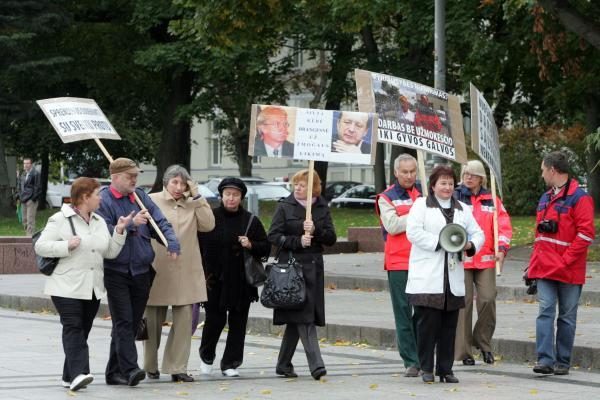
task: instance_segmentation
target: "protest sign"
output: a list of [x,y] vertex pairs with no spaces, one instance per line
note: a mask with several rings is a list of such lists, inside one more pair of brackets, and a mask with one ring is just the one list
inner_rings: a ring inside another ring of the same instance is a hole
[[483,96],[471,82],[470,87],[471,111],[471,144],[474,151],[488,166],[491,172],[498,182],[498,188],[502,197],[502,183],[499,139],[498,132],[493,115],[493,111]]
[[375,112],[379,115],[377,141],[421,150],[461,163],[466,163],[467,158],[459,99],[443,91],[404,79],[387,75],[356,69],[355,74],[359,110],[363,112]]
[[120,140],[120,137],[95,101],[91,99],[62,97],[50,99],[38,100],[38,104],[64,143],[88,139],[111,139]]
[[267,105],[253,105],[252,109],[249,142],[249,155],[302,160],[307,160],[369,165],[374,163],[375,147],[375,139],[377,135],[377,115],[366,113],[312,109]]

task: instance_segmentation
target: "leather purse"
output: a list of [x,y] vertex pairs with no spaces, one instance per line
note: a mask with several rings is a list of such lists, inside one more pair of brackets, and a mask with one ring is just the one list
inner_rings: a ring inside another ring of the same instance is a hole
[[[59,262],[60,258],[56,257],[42,257],[36,253],[36,264],[40,272],[46,276],[50,276],[54,271]],[[32,236],[32,244],[34,248],[37,241],[40,237],[43,230],[35,232]],[[69,221],[73,235],[73,236],[77,236],[75,230],[71,217],[67,217]]]
[[306,286],[304,278],[302,265],[295,260],[291,251],[289,251],[289,257],[287,262],[281,263],[278,262],[285,238],[280,239],[280,245],[275,256],[275,262],[266,265],[267,279],[262,290],[260,300],[262,305],[268,308],[290,310],[303,308],[306,299]]
[[[249,285],[257,287],[262,286],[267,278],[267,276],[265,269],[262,262],[253,255],[251,253],[248,249],[244,248],[243,249],[244,264],[245,274],[246,280]],[[247,235],[254,216],[252,213],[246,229],[244,236],[248,236]]]

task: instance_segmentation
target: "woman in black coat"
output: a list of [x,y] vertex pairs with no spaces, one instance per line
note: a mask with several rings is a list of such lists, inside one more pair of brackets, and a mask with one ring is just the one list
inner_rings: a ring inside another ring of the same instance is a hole
[[264,228],[258,218],[252,218],[247,234],[245,234],[252,214],[242,208],[241,202],[247,191],[245,184],[239,178],[224,178],[218,188],[222,201],[221,207],[214,209],[215,227],[213,231],[200,234],[203,254],[203,264],[205,271],[208,300],[205,304],[206,318],[199,351],[201,360],[201,374],[211,374],[218,340],[227,322],[229,327],[224,353],[220,363],[222,374],[229,377],[239,377],[238,367],[242,364],[247,321],[251,302],[258,301],[258,292],[256,287],[251,286],[246,282],[243,251],[244,247],[257,258],[267,257],[271,247],[267,240]]
[[291,360],[300,338],[306,353],[311,374],[316,381],[327,373],[320,352],[316,326],[325,326],[323,245],[330,246],[336,242],[336,234],[326,200],[320,196],[321,184],[319,176],[314,172],[313,179],[312,220],[306,220],[308,170],[302,170],[294,175],[292,182],[294,186],[294,193],[280,202],[275,212],[268,235],[269,242],[276,246],[283,245],[280,262],[287,262],[290,250],[294,257],[303,267],[303,272],[306,284],[306,301],[303,307],[297,310],[274,310],[273,325],[287,325],[282,341],[275,373],[288,377],[297,377]]

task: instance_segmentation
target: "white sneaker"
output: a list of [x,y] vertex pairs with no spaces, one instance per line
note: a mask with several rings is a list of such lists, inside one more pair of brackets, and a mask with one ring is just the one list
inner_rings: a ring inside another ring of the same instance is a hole
[[71,382],[70,386],[70,390],[72,391],[76,391],[90,384],[93,380],[94,379],[92,375],[90,374],[84,375],[86,374],[80,374]]
[[227,369],[223,371],[222,370],[222,374],[225,376],[230,377],[239,377],[239,373],[237,369]]
[[207,375],[211,374],[212,372],[213,365],[211,364],[209,364],[205,363],[201,358],[200,370],[202,374]]

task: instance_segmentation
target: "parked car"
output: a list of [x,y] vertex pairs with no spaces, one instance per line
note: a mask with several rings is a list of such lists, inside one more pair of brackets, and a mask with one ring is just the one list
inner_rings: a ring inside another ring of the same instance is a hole
[[252,184],[246,183],[248,190],[248,195],[255,193],[258,195],[258,200],[278,200],[289,196],[291,192],[285,188],[281,186],[276,185],[258,184]]
[[351,188],[339,196],[331,200],[330,207],[335,207],[339,208],[341,207],[364,208],[373,208],[375,203],[376,193],[374,185],[359,185]]
[[[71,186],[74,180],[75,179],[69,179],[64,183],[49,183],[46,193],[46,200],[47,206],[55,208],[60,208],[64,202],[67,204],[71,203],[71,199],[70,194],[71,190]],[[99,182],[101,186],[107,186],[111,184],[111,180],[106,178],[94,178]]]
[[270,181],[263,184],[268,185],[269,185],[282,187],[286,189],[290,192],[294,191],[293,190],[293,186],[294,186],[291,181]]
[[328,202],[345,192],[349,189],[355,186],[361,185],[363,183],[351,181],[334,181],[330,182],[327,182],[323,196]]
[[[218,177],[216,178],[211,178],[203,184],[214,193],[218,193],[218,186],[220,182],[225,178],[223,177]],[[251,184],[258,184],[267,182],[266,180],[260,177],[239,177],[246,185]]]
[[216,208],[221,205],[221,201],[220,196],[216,193],[210,190],[207,186],[203,184],[199,184],[198,187],[198,193],[204,197],[212,208]]

